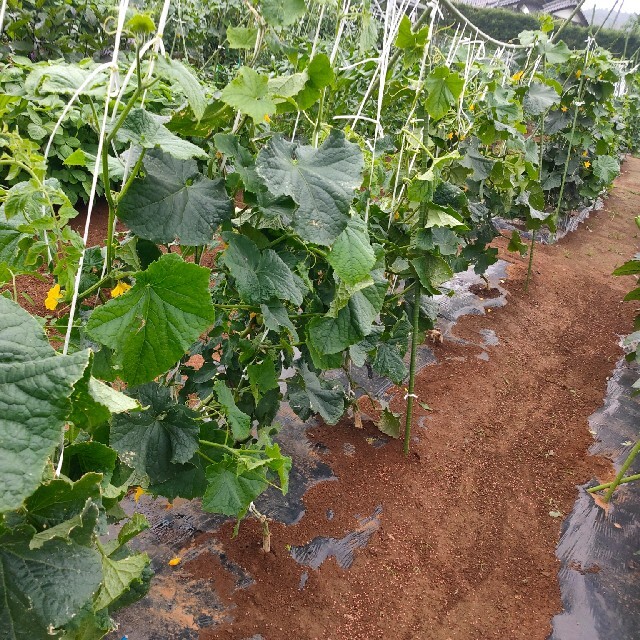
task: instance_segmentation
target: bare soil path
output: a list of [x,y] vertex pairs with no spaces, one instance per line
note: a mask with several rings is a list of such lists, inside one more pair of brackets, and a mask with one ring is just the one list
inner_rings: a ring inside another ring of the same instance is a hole
[[[440,364],[423,369],[418,384],[418,396],[434,410],[417,409],[419,440],[406,460],[397,441],[376,449],[366,440],[377,434],[370,424],[360,431],[347,424],[313,429],[310,438],[329,447],[322,459],[330,464],[340,481],[319,483],[306,494],[307,515],[295,526],[272,525],[272,553],[259,552],[260,533],[256,522],[243,523],[238,540],[230,542],[231,526],[218,533],[228,558],[250,572],[256,583],[247,589],[234,590],[217,555],[185,563],[178,569],[184,575],[212,580],[225,606],[232,606],[233,623],[200,631],[200,639],[243,639],[259,634],[267,640],[372,640],[544,640],[550,632],[550,620],[561,608],[555,552],[562,518],[549,515],[571,511],[577,486],[593,476],[608,479],[611,465],[586,454],[592,440],[586,420],[602,402],[608,377],[621,353],[618,336],[631,331],[634,304],[621,302],[634,281],[611,276],[613,269],[637,252],[639,243],[633,219],[640,211],[640,159],[629,158],[604,208],[557,245],[536,248],[534,279],[528,294],[523,291],[527,263],[504,250],[507,243],[499,242],[502,258],[510,262],[507,306],[482,316],[464,318],[454,329],[457,336],[477,341],[480,329],[493,329],[501,344],[488,348],[489,361],[478,359],[472,348],[447,341],[434,347]],[[357,526],[353,514],[369,515],[381,505],[381,524],[349,570],[340,569],[332,558],[310,573],[304,589],[299,589],[300,577],[305,570],[290,557],[288,545],[305,544],[317,535],[342,537]],[[402,410],[404,390],[396,389],[393,407]]]

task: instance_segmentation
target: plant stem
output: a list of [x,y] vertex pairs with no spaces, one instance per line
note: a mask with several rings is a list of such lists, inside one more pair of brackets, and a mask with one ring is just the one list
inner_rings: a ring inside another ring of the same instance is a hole
[[524,289],[526,293],[528,290],[531,278],[534,252],[536,231],[534,229],[532,232],[530,246],[527,276]]
[[128,277],[134,276],[136,272],[121,272],[123,273],[111,274],[106,276],[93,285],[83,292],[78,295],[78,299],[83,299],[87,297],[97,290],[101,288],[104,283],[110,280],[119,280]]
[[[419,331],[420,306],[422,291],[422,287],[419,279],[415,279],[413,286],[415,286],[413,315],[412,320],[412,330],[409,379],[407,395],[407,402],[404,441],[404,455],[408,455],[410,444],[411,427],[413,410],[417,355]],[[422,143],[423,149],[421,161],[423,171],[427,170],[429,155],[424,151],[428,148],[429,136],[429,118],[423,105],[421,109],[422,123]],[[425,228],[427,211],[430,198],[425,197],[420,205],[419,220],[419,228]]]
[[[588,489],[587,490],[588,493],[593,493],[609,488],[616,481],[611,481],[613,482],[604,483]],[[636,474],[634,475],[625,477],[621,479],[618,483],[619,485],[635,481],[640,480],[640,474]]]
[[212,447],[222,449],[229,453],[236,456],[241,454],[256,455],[261,455],[265,452],[262,450],[236,449],[220,443],[216,443],[209,441],[203,440],[199,440],[199,443],[203,445],[208,447]]
[[140,155],[130,174],[118,195],[118,202],[122,199],[127,192],[133,182],[137,176],[142,165],[146,151],[146,149],[142,148]]
[[404,440],[404,454],[408,455],[410,443],[411,428],[415,385],[417,355],[419,331],[419,325],[420,305],[422,289],[420,282],[415,281],[414,305],[412,323],[412,334],[409,377]]
[[615,490],[619,485],[624,477],[626,472],[633,462],[640,450],[640,439],[633,447],[615,479],[611,484],[603,499],[605,503],[609,502]]

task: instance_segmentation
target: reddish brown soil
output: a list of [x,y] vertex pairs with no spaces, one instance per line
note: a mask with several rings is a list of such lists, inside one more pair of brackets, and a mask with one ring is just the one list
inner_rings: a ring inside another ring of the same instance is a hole
[[[246,590],[233,590],[217,558],[185,564],[180,571],[214,580],[227,605],[233,605],[233,623],[200,633],[201,640],[224,638],[243,639],[259,633],[267,640],[370,640],[378,637],[393,640],[545,640],[552,616],[561,610],[555,551],[562,519],[550,516],[551,511],[570,512],[576,495],[575,484],[610,474],[609,464],[586,455],[592,440],[586,419],[602,402],[608,377],[621,354],[617,337],[631,330],[634,304],[620,302],[634,280],[610,276],[612,270],[639,249],[634,219],[640,182],[640,160],[629,158],[604,211],[592,215],[585,225],[555,246],[537,248],[533,282],[527,295],[523,290],[526,262],[504,251],[506,242],[498,241],[502,257],[510,262],[507,306],[484,316],[464,318],[455,329],[457,336],[476,338],[481,327],[495,330],[501,345],[489,348],[490,361],[476,359],[474,349],[449,342],[434,345],[440,364],[421,371],[417,395],[434,409],[430,413],[417,406],[417,421],[424,417],[425,428],[413,427],[419,439],[405,459],[398,441],[377,450],[366,441],[376,430],[369,424],[360,432],[347,423],[314,429],[310,437],[330,447],[326,457],[340,481],[320,483],[306,494],[307,515],[295,526],[272,525],[272,553],[261,553],[259,525],[251,520],[243,524],[238,540],[225,545],[228,557],[249,571],[257,583]],[[341,537],[356,527],[355,514],[370,515],[377,505],[382,505],[381,526],[347,572],[330,559],[311,574],[303,591],[297,589],[303,568],[290,559],[286,545],[305,544],[317,535]],[[397,389],[392,407],[402,411],[404,390]],[[355,445],[355,455],[344,455],[344,442]],[[335,519],[327,521],[327,509],[335,510]]]

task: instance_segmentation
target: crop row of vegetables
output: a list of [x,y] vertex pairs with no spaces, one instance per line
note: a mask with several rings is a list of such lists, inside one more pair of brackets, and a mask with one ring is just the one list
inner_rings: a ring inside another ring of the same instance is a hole
[[[545,18],[539,31],[522,33],[519,45],[490,47],[467,25],[457,26],[437,7],[409,18],[406,3],[392,4],[377,18],[366,0],[337,5],[284,0],[207,3],[207,12],[216,10],[219,46],[195,68],[180,41],[180,14],[166,2],[155,10],[122,0],[118,7],[100,3],[100,34],[77,32],[67,21],[68,38],[38,42],[39,48],[57,47],[68,58],[36,63],[11,36],[34,22],[26,2],[9,4],[0,76],[0,280],[6,284],[0,303],[0,611],[2,638],[101,638],[112,628],[111,614],[144,594],[151,576],[147,555],[131,551],[127,543],[149,525],[140,514],[127,519],[120,503],[133,487],[153,495],[202,500],[202,509],[242,519],[260,494],[273,485],[286,494],[291,461],[277,445],[277,413],[284,400],[303,421],[315,414],[334,425],[348,413],[360,420],[351,368],[366,366],[408,389],[403,441],[409,449],[417,347],[436,321],[438,288],[456,273],[472,267],[481,275],[497,258],[495,216],[518,218],[533,233],[606,190],[619,171],[620,154],[638,144],[637,75],[591,44],[575,53],[553,37],[554,23]],[[21,308],[20,277],[48,277],[52,283],[42,313],[34,317]],[[105,200],[109,216],[104,244],[86,247],[97,198]],[[379,427],[390,436],[401,437],[401,417],[382,406]],[[84,236],[69,225],[81,209],[87,213]],[[512,233],[509,249],[528,253],[518,232]],[[342,368],[346,386],[322,374]],[[116,537],[105,537],[109,525],[125,521]],[[165,32],[174,33],[171,46],[162,44]]]

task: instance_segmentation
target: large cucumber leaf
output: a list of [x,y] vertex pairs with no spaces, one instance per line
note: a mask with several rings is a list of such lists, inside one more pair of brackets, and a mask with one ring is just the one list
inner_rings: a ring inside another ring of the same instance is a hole
[[180,244],[194,246],[206,245],[213,240],[214,234],[222,222],[231,218],[233,205],[226,192],[223,179],[210,180],[200,173],[195,159],[179,160],[160,150],[148,152],[144,159],[145,177],[135,181],[119,203],[118,215],[137,236],[156,243],[166,244],[176,242]]
[[270,249],[260,251],[253,241],[244,235],[236,234],[227,234],[226,238],[229,245],[224,254],[223,260],[234,278],[241,297],[246,302],[258,304],[267,302],[273,298],[289,301],[297,305],[302,303],[303,296],[290,269],[274,250]]
[[86,350],[67,356],[56,355],[36,320],[10,300],[0,297],[0,409],[0,512],[18,508],[40,483],[46,462],[60,440],[65,421],[70,408],[69,400],[75,384],[82,378],[89,363],[90,352]]
[[114,350],[116,362],[121,368],[119,374],[127,382],[133,385],[149,382],[173,365],[214,321],[214,311],[209,291],[210,270],[191,263],[186,263],[177,254],[167,254],[152,263],[146,271],[137,274],[135,284],[130,291],[93,311],[87,326],[87,331],[92,338]]
[[29,547],[29,540],[35,532],[31,527],[26,526],[0,534],[0,626],[3,640],[47,640],[57,635],[54,630],[70,622],[83,606],[88,605],[101,584],[102,576],[100,554],[94,549],[82,546],[74,542],[57,539],[50,540],[33,549]]
[[144,411],[114,416],[110,432],[109,443],[119,454],[122,461],[130,467],[141,473],[148,475],[152,483],[162,483],[175,475],[174,465],[187,463],[193,456],[198,448],[199,423],[195,420],[196,414],[188,408],[172,401],[170,389],[153,383],[149,383],[131,391],[131,395],[137,399],[143,407],[147,407]]
[[299,206],[294,216],[292,226],[302,239],[317,244],[330,246],[347,226],[350,218],[349,209],[355,190],[362,182],[363,154],[357,145],[347,141],[342,133],[334,130],[319,148],[289,142],[281,136],[273,138],[261,151],[257,159],[256,168],[271,193],[276,196],[290,196]]
[[335,273],[348,285],[355,285],[370,277],[370,273],[374,266],[376,261],[375,253],[370,243],[366,225],[362,219],[355,217],[350,219],[346,228],[338,237],[332,247],[327,259],[334,269]]

